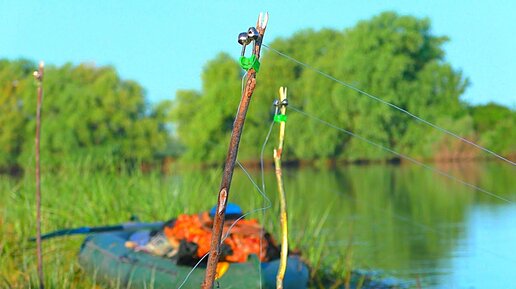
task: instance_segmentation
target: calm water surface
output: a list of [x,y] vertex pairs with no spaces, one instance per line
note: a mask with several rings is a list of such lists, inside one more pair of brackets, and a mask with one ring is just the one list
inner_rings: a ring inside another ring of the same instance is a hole
[[[387,275],[407,280],[419,280],[424,288],[516,288],[516,205],[474,190],[422,168],[413,166],[350,166],[334,169],[292,169],[284,172],[290,213],[291,242],[293,246],[310,246],[325,242],[322,253],[325,258],[335,262],[343,262],[346,255],[351,256],[353,267],[380,271]],[[439,165],[440,169],[513,202],[516,198],[516,170],[508,164],[498,163],[470,164],[457,165]],[[273,172],[266,172],[267,195],[271,198],[274,209],[265,214],[264,221],[269,228],[279,231],[276,217],[273,212],[278,210]],[[243,193],[252,190],[252,185],[242,172],[236,172],[231,198],[238,201]],[[259,208],[262,201],[256,192],[256,202],[249,207]],[[259,173],[253,171],[253,177],[259,179]]]

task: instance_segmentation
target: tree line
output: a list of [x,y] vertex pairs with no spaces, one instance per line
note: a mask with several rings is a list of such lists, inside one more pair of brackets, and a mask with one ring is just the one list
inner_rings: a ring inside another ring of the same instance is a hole
[[[58,165],[75,159],[90,158],[93,163],[106,161],[132,163],[159,161],[166,157],[178,157],[186,162],[219,163],[225,158],[229,136],[240,97],[243,72],[234,58],[223,52],[207,63],[202,73],[202,90],[179,90],[174,100],[151,104],[146,101],[144,89],[137,82],[121,79],[113,67],[98,67],[86,64],[49,67],[46,71],[43,113],[44,127],[41,143],[43,159],[50,165]],[[287,38],[279,38],[272,41],[270,46],[348,83],[502,154],[516,153],[516,113],[513,109],[495,104],[474,106],[460,100],[470,81],[446,61],[443,45],[449,39],[432,34],[430,20],[386,12],[346,30],[323,29],[318,31],[302,30]],[[265,50],[258,79],[258,86],[252,101],[244,131],[239,158],[244,161],[257,161],[272,119],[272,102],[279,86],[288,86],[290,105],[399,152],[418,158],[479,157],[479,152],[417,121],[402,113],[322,76],[269,50]],[[27,60],[0,60],[0,167],[24,166],[31,161],[34,143],[35,84],[31,74],[37,65]],[[290,110],[288,114],[286,159],[295,160],[334,160],[354,161],[369,160],[380,161],[393,159],[393,155]]]
[[[86,64],[76,65],[66,64],[60,67],[47,67],[44,80],[43,127],[41,138],[41,149],[42,159],[45,165],[58,166],[71,161],[87,158],[93,159],[92,164],[109,160],[115,162],[123,161],[128,163],[154,159],[165,149],[169,136],[166,126],[167,111],[163,104],[151,105],[145,101],[143,88],[137,82],[121,80],[113,67],[97,67]],[[36,66],[34,62],[26,60],[18,60],[14,61],[0,60],[0,167],[9,168],[31,164],[34,152],[35,112],[36,107],[35,84],[32,73]]]

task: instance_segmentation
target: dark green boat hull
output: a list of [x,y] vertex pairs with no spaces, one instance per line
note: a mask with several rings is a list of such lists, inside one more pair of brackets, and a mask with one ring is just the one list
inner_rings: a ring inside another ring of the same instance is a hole
[[[145,288],[164,289],[177,288],[183,284],[182,288],[199,288],[204,278],[205,268],[197,268],[192,271],[190,266],[177,266],[173,260],[159,257],[131,250],[124,246],[128,235],[117,233],[103,233],[89,236],[83,244],[79,256],[79,261],[82,267],[98,282],[116,288]],[[276,276],[279,261],[274,261],[260,264],[255,256],[252,256],[248,262],[231,264],[228,271],[218,280],[221,288],[260,288],[260,281],[264,288],[275,288]],[[284,289],[300,289],[307,288],[308,280],[308,267],[296,256],[290,256],[288,262],[288,266],[284,282]]]

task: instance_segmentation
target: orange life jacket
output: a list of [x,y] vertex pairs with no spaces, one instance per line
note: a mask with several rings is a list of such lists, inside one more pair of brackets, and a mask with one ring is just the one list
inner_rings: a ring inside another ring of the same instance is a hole
[[[258,255],[261,261],[266,261],[266,257],[267,248],[269,244],[264,236],[264,232],[256,219],[246,220],[238,220],[233,226],[233,220],[228,220],[224,223],[223,234],[224,237],[231,226],[232,226],[229,237],[224,240],[224,244],[228,245],[232,249],[232,254],[220,261],[239,262],[246,262],[250,254]],[[172,244],[176,244],[181,240],[194,243],[198,245],[197,256],[200,258],[209,252],[211,239],[211,230],[213,222],[206,211],[205,213],[190,215],[183,214],[179,215],[172,227],[165,227],[164,232]]]

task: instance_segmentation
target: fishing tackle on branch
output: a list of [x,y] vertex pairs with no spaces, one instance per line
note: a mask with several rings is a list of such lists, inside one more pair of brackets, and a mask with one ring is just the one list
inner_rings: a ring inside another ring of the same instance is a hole
[[273,102],[273,106],[275,107],[274,117],[274,121],[277,122],[286,122],[287,118],[287,116],[283,114],[280,113],[280,108],[289,106],[288,105],[288,99],[286,98],[282,100],[275,99]]
[[251,40],[256,41],[259,37],[260,35],[258,31],[255,27],[250,27],[248,30],[247,34],[248,34],[249,39],[253,39]]
[[238,42],[242,47],[241,56],[239,60],[240,66],[246,71],[252,68],[257,72],[259,71],[260,63],[257,57],[254,53],[249,57],[245,57],[246,46],[253,42],[253,46],[255,46],[257,41],[259,40],[261,36],[258,30],[254,27],[250,27],[247,32],[243,32],[238,35]]
[[243,45],[242,52],[242,57],[245,53],[245,49],[248,44],[252,41],[252,38],[251,40],[246,32],[243,32],[238,35],[238,43],[241,45]]

